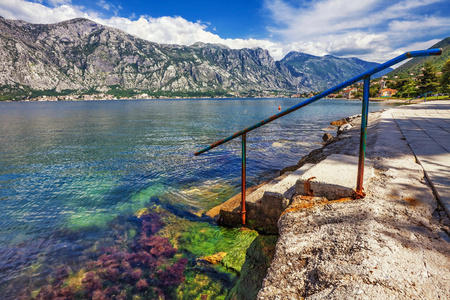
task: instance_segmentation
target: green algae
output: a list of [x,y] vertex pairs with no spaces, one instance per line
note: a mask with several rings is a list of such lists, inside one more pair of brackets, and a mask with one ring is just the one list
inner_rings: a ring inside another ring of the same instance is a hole
[[226,299],[227,291],[223,287],[221,283],[214,280],[208,276],[204,274],[200,274],[193,272],[188,272],[185,282],[179,286],[176,292],[177,298],[184,300],[197,299],[201,300],[205,299],[206,295],[207,299]]
[[230,268],[240,273],[246,257],[246,252],[247,250],[253,242],[259,235],[256,231],[247,229],[243,230],[237,229],[227,229],[224,234],[224,238],[220,241],[218,246],[224,249],[228,254],[222,261],[225,267]]
[[[159,206],[154,206],[150,209],[159,214],[164,215],[164,219],[166,226],[158,233],[162,236],[167,237],[178,251],[185,254],[189,257],[193,258],[197,261],[196,266],[190,269],[185,272],[186,279],[182,286],[178,287],[176,294],[179,299],[230,299],[230,292],[235,284],[241,280],[246,262],[248,250],[260,236],[256,231],[247,229],[219,227],[213,224],[205,222],[194,222],[176,217],[172,215]],[[227,254],[219,264],[215,265],[197,260],[201,257],[213,255],[220,252],[226,252]],[[241,287],[250,282],[253,289],[260,285],[253,278],[242,282]],[[263,270],[267,270],[267,260],[264,260]],[[139,212],[141,214],[148,212],[148,208]]]
[[189,221],[177,218],[169,218],[164,220],[166,221],[166,227],[162,229],[161,234],[169,238],[175,247],[182,251],[191,253],[195,257],[209,256],[219,252],[226,252],[227,254],[222,261],[223,266],[239,273],[244,262],[246,249],[251,245],[253,241],[258,235],[256,231],[247,229],[243,230],[236,228],[227,228],[215,226],[208,223],[202,223]]
[[70,289],[76,293],[82,290],[82,281],[85,276],[86,272],[84,269],[83,269],[75,273],[71,272],[69,275],[69,276],[63,284],[63,287],[66,287]]
[[228,299],[239,299],[251,300],[256,299],[258,293],[262,286],[262,280],[266,277],[269,266],[275,252],[275,247],[277,240],[277,236],[266,236],[260,235],[254,239],[251,245],[247,248],[245,262],[242,267],[240,276],[230,293]]

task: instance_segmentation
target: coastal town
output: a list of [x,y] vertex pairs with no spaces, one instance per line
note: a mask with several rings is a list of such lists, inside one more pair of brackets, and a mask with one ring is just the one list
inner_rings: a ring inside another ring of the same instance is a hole
[[[448,75],[444,77],[442,71],[437,72],[434,66],[430,65],[426,65],[421,70],[421,74],[415,75],[411,72],[406,78],[395,75],[391,76],[386,75],[371,80],[369,96],[380,100],[394,98],[406,100],[411,98],[420,96],[424,92],[430,92],[431,96],[447,96],[449,91],[448,86],[445,82],[448,81]],[[321,92],[299,93],[263,90],[264,91],[240,92],[231,92],[218,94],[210,93],[206,95],[197,95],[197,96],[177,94],[161,94],[144,93],[137,91],[128,91],[125,96],[111,92],[94,93],[94,92],[85,94],[80,92],[75,92],[63,95],[57,94],[53,91],[47,95],[42,92],[38,97],[24,96],[20,99],[14,98],[5,101],[78,101],[105,100],[120,100],[143,99],[179,99],[194,98],[199,99],[203,98],[207,99],[212,98],[309,98]],[[333,99],[362,99],[363,87],[363,82],[358,82],[336,93],[329,94],[326,98]],[[444,67],[444,71],[449,74],[450,66],[449,62],[447,68]]]

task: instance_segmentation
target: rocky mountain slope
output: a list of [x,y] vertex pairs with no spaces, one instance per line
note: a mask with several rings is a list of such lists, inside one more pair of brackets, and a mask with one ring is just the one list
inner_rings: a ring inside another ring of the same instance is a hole
[[360,61],[356,58],[344,59],[328,56],[321,58],[311,56],[306,60],[300,58],[307,55],[299,53],[290,53],[284,60],[277,62],[271,57],[268,51],[260,48],[235,50],[222,45],[198,43],[191,46],[157,44],[130,35],[120,30],[101,25],[86,19],[75,19],[54,24],[33,24],[22,21],[4,19],[0,16],[0,94],[29,93],[33,91],[76,92],[107,92],[113,90],[122,90],[151,93],[190,93],[225,94],[265,90],[298,93],[322,90],[358,74],[373,64]]
[[[56,24],[42,25],[0,19],[0,46],[2,50],[0,54],[1,67],[0,78],[0,85],[14,85],[19,83],[28,86],[32,89],[49,89],[64,90],[93,89],[106,92],[111,86],[120,86],[125,89],[176,91],[207,91],[224,89],[234,91],[255,89],[296,90],[296,81],[282,65],[276,63],[265,49],[251,49],[233,50],[223,46],[197,43],[192,46],[162,45],[140,39],[113,28],[106,27],[85,19],[76,19]],[[302,91],[307,89],[300,86]]]
[[[354,57],[348,58],[341,58],[328,55],[320,57],[298,52],[292,51],[285,56],[280,62],[287,66],[293,76],[297,78],[305,85],[315,90],[323,90],[338,84],[345,80],[353,77],[378,65],[377,63],[367,62]],[[389,68],[376,74],[375,77],[379,77],[393,70]]]

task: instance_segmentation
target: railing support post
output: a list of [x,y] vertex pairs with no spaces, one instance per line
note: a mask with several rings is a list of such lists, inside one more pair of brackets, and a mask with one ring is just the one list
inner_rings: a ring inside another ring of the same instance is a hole
[[241,185],[241,211],[242,225],[245,226],[246,222],[246,207],[245,203],[246,199],[246,136],[245,132],[242,136],[242,164]]
[[359,153],[358,172],[356,192],[356,198],[364,198],[365,196],[363,187],[364,167],[365,156],[366,146],[367,126],[368,114],[369,98],[370,82],[370,76],[364,78],[363,98],[362,105],[361,127],[360,142]]

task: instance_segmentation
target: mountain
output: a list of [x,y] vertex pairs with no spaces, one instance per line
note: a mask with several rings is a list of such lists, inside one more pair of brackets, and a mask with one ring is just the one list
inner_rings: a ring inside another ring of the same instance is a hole
[[266,50],[260,48],[235,50],[222,45],[214,44],[196,43],[190,46],[158,44],[141,39],[114,28],[101,25],[90,20],[80,18],[53,24],[33,24],[22,21],[0,18],[0,100],[2,95],[22,93],[29,94],[41,91],[59,93],[129,91],[153,94],[176,93],[184,95],[211,95],[237,93],[265,90],[298,93],[322,90],[352,77],[376,65],[353,58],[339,58],[331,56],[317,57],[292,51],[281,61],[275,61]]
[[296,81],[284,66],[276,63],[267,51],[259,48],[234,50],[224,46],[198,43],[191,46],[163,45],[140,39],[117,29],[107,27],[85,19],[77,19],[49,25],[32,24],[21,21],[12,21],[1,18],[0,23],[0,58],[1,64],[0,85],[8,86],[20,84],[34,89],[76,90],[89,90],[106,91],[112,87],[119,86],[125,89],[132,89],[154,91],[195,91],[199,92],[223,90],[238,91],[257,89],[286,90],[297,90]]
[[450,37],[448,37],[430,47],[429,49],[438,48],[442,48],[442,54],[439,56],[421,57],[415,58],[410,60],[393,71],[389,73],[389,76],[397,76],[404,77],[410,74],[417,75],[422,73],[421,69],[422,69],[426,61],[431,61],[434,66],[436,66],[437,70],[440,71],[444,65],[446,61],[450,59]]
[[[315,90],[323,90],[331,87],[360,74],[361,73],[375,67],[380,64],[371,62],[367,62],[354,57],[348,58],[341,58],[328,55],[320,57],[298,52],[292,51],[285,56],[281,61],[281,62],[287,66],[293,76],[297,78],[305,85]],[[389,68],[378,73],[373,78],[379,77],[393,70]]]

